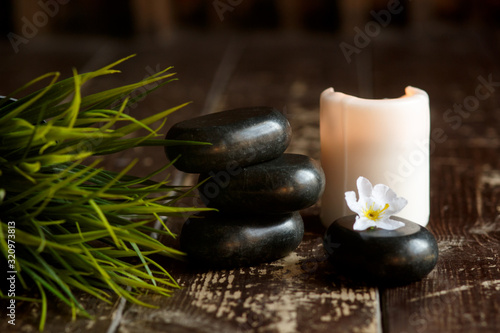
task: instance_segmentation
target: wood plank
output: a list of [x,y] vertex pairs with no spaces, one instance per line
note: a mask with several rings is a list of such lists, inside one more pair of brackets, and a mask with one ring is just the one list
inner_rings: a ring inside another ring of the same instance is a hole
[[[477,210],[485,210],[487,202],[494,203],[498,192],[498,184],[491,188],[488,183],[480,184],[475,176],[471,175],[475,162],[470,160],[456,159],[442,159],[434,162],[433,173],[439,180],[436,185],[433,200],[433,217],[431,221],[430,230],[435,234],[438,241],[440,256],[436,269],[424,280],[409,286],[386,290],[382,294],[382,301],[384,312],[384,321],[388,332],[441,332],[445,331],[462,332],[497,332],[500,328],[500,258],[499,254],[500,242],[497,213],[481,217],[477,216]],[[495,176],[492,181],[499,181]]]
[[[47,296],[49,300],[47,315],[47,319],[44,332],[75,332],[84,331],[106,332],[111,322],[111,316],[116,298],[111,299],[111,304],[105,303],[87,294],[75,293],[77,298],[84,306],[89,315],[93,316],[96,320],[92,320],[79,316],[73,317],[70,309],[67,304],[55,299],[52,295],[48,294]],[[26,332],[39,332],[39,327],[41,312],[41,307],[39,303],[30,303],[22,301],[16,302],[16,315],[15,326],[8,324],[3,312],[7,305],[6,300],[0,300],[0,305],[2,309],[2,319],[0,322],[0,331],[9,333]],[[38,297],[38,290],[33,294],[29,294],[29,297]]]
[[[491,52],[498,52],[492,47],[485,47],[474,30],[451,31],[438,29],[434,31],[427,31],[427,37],[390,39],[375,39],[375,86],[379,95],[394,93],[404,77],[411,78],[412,82],[404,82],[424,89],[430,94],[432,126],[433,130],[443,130],[446,140],[436,145],[431,157],[431,220],[428,227],[435,235],[439,245],[440,255],[437,266],[428,277],[419,282],[407,286],[382,290],[381,297],[384,332],[498,332],[500,328],[500,237],[498,201],[499,184],[498,134],[496,129],[499,124],[497,109],[500,104],[498,91],[479,103],[478,109],[462,119],[462,124],[453,129],[445,116],[445,111],[475,96],[480,77],[486,78],[492,73],[495,82],[500,78],[499,66],[490,60]],[[396,76],[391,75],[395,70],[400,73]]]
[[[175,268],[175,276],[183,288],[170,298],[155,296],[148,296],[143,299],[158,305],[160,309],[146,311],[141,307],[133,305],[125,311],[120,329],[124,332],[135,331],[150,333],[165,330],[171,332],[305,332],[330,332],[333,327],[342,327],[343,331],[362,332],[375,332],[379,331],[378,293],[375,289],[362,286],[352,286],[333,277],[329,263],[325,259],[321,237],[316,229],[306,232],[303,242],[297,250],[288,256],[275,262],[252,267],[227,270],[202,270],[188,266]],[[316,217],[311,216],[306,225],[320,224]]]

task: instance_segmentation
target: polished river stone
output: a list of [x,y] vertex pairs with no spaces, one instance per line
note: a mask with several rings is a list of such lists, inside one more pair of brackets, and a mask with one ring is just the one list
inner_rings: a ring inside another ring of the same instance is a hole
[[165,151],[169,160],[175,160],[180,154],[180,158],[173,164],[177,169],[190,173],[200,173],[215,170],[230,170],[274,159],[281,155],[289,145],[291,138],[291,127],[286,117],[277,110],[270,107],[249,107],[219,112],[194,118],[177,123],[167,132],[166,139],[205,142],[212,145],[174,145],[165,147]]
[[425,228],[411,221],[393,216],[393,219],[404,222],[405,226],[395,230],[369,229],[362,231],[357,231],[352,228],[355,221],[355,214],[337,219],[327,230],[323,244],[335,271],[342,275],[371,284],[384,285],[398,285],[405,284],[422,279],[435,267],[438,257],[438,247],[434,236]]
[[279,158],[259,164],[241,168],[233,169],[231,173],[226,170],[201,174],[199,178],[199,183],[210,177],[208,181],[202,183],[198,189],[201,197],[207,206],[226,211],[247,211],[257,213],[279,213],[290,212],[306,208],[316,203],[319,199],[324,189],[325,181],[324,173],[319,163],[307,156],[298,154],[283,154]]
[[181,250],[187,253],[188,260],[199,265],[211,267],[226,267],[224,268],[248,266],[274,261],[287,255],[299,245],[303,237],[304,227],[301,215],[297,212],[279,215],[252,215],[243,212],[233,215],[215,212],[205,212],[196,214],[185,222],[181,232],[180,240]]

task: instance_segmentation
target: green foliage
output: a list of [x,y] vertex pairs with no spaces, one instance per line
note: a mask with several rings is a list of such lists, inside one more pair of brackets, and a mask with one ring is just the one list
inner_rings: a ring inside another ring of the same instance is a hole
[[[73,313],[89,316],[74,294],[77,289],[107,302],[113,293],[135,303],[148,306],[136,297],[145,290],[168,296],[179,286],[166,270],[150,257],[153,253],[178,258],[184,254],[160,242],[151,236],[152,232],[174,237],[161,218],[202,210],[196,207],[178,207],[174,204],[181,196],[190,195],[191,188],[178,188],[169,185],[168,178],[159,182],[152,181],[151,177],[165,170],[168,165],[152,174],[141,178],[128,175],[136,160],[118,174],[98,168],[99,160],[91,162],[85,160],[92,156],[109,154],[140,146],[164,146],[170,144],[202,144],[194,142],[173,142],[157,138],[167,116],[185,105],[176,106],[139,121],[126,113],[126,107],[144,95],[130,99],[131,92],[142,87],[149,92],[172,80],[174,75],[168,68],[137,83],[83,96],[81,86],[96,77],[119,72],[114,68],[128,57],[93,72],[82,74],[74,73],[73,77],[58,82],[59,73],[49,73],[30,82],[0,101],[0,250],[8,266],[18,271],[17,276],[23,288],[36,287],[39,291],[40,299],[17,297],[21,300],[42,302],[41,331],[46,317],[48,293],[54,295],[72,308]],[[34,85],[49,80],[45,87],[14,102],[9,101],[7,97],[17,97]],[[151,226],[154,221],[160,221],[164,229],[158,230]],[[164,122],[155,130],[149,126],[158,121]],[[4,289],[0,294],[4,299],[9,297]],[[145,130],[146,134],[138,135],[138,130]]]

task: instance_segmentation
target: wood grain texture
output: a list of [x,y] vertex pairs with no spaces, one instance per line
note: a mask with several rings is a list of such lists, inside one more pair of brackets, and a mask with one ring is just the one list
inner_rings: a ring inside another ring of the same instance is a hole
[[[159,310],[144,311],[143,308],[133,305],[124,314],[120,332],[134,332],[140,330],[145,333],[156,332],[163,330],[171,332],[328,332],[334,327],[342,327],[345,332],[379,332],[378,290],[363,286],[351,286],[333,277],[329,263],[325,259],[321,237],[315,232],[307,232],[299,248],[288,256],[278,261],[253,267],[228,270],[200,271],[188,266],[183,269],[176,269],[174,273],[183,289],[177,292],[170,299],[152,296],[145,299],[160,306]],[[319,221],[306,221],[311,224],[319,223]]]
[[[381,300],[384,332],[500,332],[500,265],[499,182],[498,135],[500,95],[499,90],[500,73],[497,62],[491,62],[491,52],[497,52],[487,46],[490,36],[486,40],[478,30],[460,31],[428,30],[426,39],[398,38],[398,42],[385,40],[375,42],[375,63],[378,67],[374,76],[374,84],[381,95],[395,91],[395,85],[390,83],[386,73],[395,68],[401,68],[402,74],[412,78],[413,84],[426,90],[430,94],[432,131],[442,130],[444,136],[433,142],[431,158],[431,219],[428,227],[434,234],[438,242],[440,257],[436,268],[422,281],[403,287],[381,290]],[[490,78],[497,83],[488,96],[480,99],[477,91],[486,89],[482,80]],[[461,113],[449,111],[455,110],[457,105],[463,105]],[[450,121],[449,115],[455,115],[454,121]],[[391,58],[390,64],[383,60]]]
[[[425,90],[430,94],[432,127],[442,135],[431,139],[431,218],[429,229],[437,237],[440,253],[437,267],[423,280],[403,287],[380,289],[353,284],[334,275],[321,246],[324,229],[318,221],[318,205],[305,211],[306,234],[302,243],[291,255],[278,261],[253,267],[230,270],[200,271],[184,263],[165,261],[165,265],[183,287],[170,298],[148,295],[142,298],[159,308],[151,309],[129,304],[119,311],[119,299],[109,306],[82,295],[82,302],[96,318],[94,322],[80,317],[73,321],[65,306],[56,302],[50,306],[46,332],[79,331],[106,332],[120,315],[119,323],[111,332],[375,332],[500,332],[500,85],[493,86],[493,92],[454,128],[445,116],[445,112],[474,95],[482,77],[500,83],[500,35],[493,30],[456,29],[430,25],[428,30],[383,30],[349,64],[339,48],[341,40],[353,44],[352,36],[281,34],[259,34],[223,35],[187,34],[160,49],[154,45],[113,43],[103,48],[84,48],[86,53],[71,52],[60,45],[48,51],[34,42],[26,53],[13,57],[2,56],[5,79],[0,84],[0,91],[18,83],[26,74],[16,77],[15,65],[25,62],[30,70],[35,66],[27,60],[36,55],[45,60],[39,74],[59,64],[97,67],[126,53],[139,52],[138,63],[127,63],[119,80],[132,80],[144,77],[146,67],[175,65],[180,81],[141,102],[136,112],[145,116],[160,108],[190,100],[195,102],[172,117],[166,126],[204,112],[254,105],[274,106],[286,114],[292,124],[293,136],[289,151],[319,158],[318,113],[319,93],[330,86],[344,93],[376,98],[402,96],[404,87],[410,84]],[[13,330],[2,319],[0,326],[2,332],[36,332],[39,310],[37,305],[19,304],[19,323]],[[142,172],[162,166],[166,161],[161,152],[137,149],[133,155],[141,159]],[[120,155],[105,164],[115,170],[128,163],[132,156]],[[196,178],[177,173],[175,181],[192,184]],[[182,222],[174,219],[168,223],[179,233]],[[86,63],[86,58],[92,58],[96,66]]]

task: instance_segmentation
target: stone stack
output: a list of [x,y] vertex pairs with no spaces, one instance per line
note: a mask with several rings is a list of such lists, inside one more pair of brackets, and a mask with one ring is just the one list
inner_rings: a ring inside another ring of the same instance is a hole
[[202,200],[208,206],[219,211],[197,213],[185,222],[180,237],[181,247],[191,261],[214,267],[232,267],[253,265],[278,259],[287,255],[300,244],[304,231],[303,222],[299,211],[316,203],[323,191],[325,180],[323,171],[317,162],[304,155],[284,153],[291,140],[291,128],[287,118],[274,108],[266,107],[254,107],[224,111],[187,120],[174,125],[167,134],[166,139],[173,140],[206,142],[210,145],[178,145],[165,147],[168,159],[175,160],[174,166],[181,171],[200,174],[198,191]]

